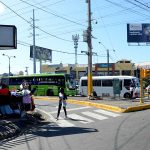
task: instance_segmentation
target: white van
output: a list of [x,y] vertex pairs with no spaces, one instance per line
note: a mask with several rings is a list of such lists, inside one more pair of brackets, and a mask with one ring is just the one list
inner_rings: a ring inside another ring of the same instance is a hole
[[[134,97],[139,97],[140,93],[139,86],[140,88],[139,79],[137,77],[131,76],[94,76],[92,77],[93,85],[93,90],[96,91],[97,95],[100,96],[114,96],[113,85],[113,80],[115,79],[119,79],[120,83],[120,96],[126,98],[130,98],[131,96],[130,91],[130,87],[131,83],[135,83],[134,84],[136,88],[136,89],[134,93]],[[88,82],[87,80],[87,76],[80,78],[79,87],[79,94],[82,96],[87,96],[87,86]]]

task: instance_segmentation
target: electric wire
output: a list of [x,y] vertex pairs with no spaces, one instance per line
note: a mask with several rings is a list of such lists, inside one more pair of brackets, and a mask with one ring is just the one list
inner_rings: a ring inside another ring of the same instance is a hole
[[23,0],[18,0],[29,5],[43,11],[48,13],[54,16],[62,19],[70,22],[81,26],[87,26],[85,25],[82,24],[69,19],[56,14],[57,13],[53,13],[44,9],[42,9],[42,8],[29,3]]
[[[74,41],[64,39],[55,35],[51,34],[44,30],[39,27],[35,27],[38,29],[46,34],[47,34],[60,40],[67,41],[67,42],[71,42],[71,43]],[[33,24],[20,15],[8,6],[4,3],[0,1],[0,2],[14,13],[19,17],[29,24],[33,27]]]

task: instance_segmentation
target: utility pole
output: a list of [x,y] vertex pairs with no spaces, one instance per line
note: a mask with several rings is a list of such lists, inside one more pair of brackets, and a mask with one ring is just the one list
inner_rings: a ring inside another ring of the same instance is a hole
[[34,8],[33,11],[33,73],[36,74],[36,56],[35,43],[35,21]]
[[109,50],[107,48],[107,62],[108,72],[108,76],[109,74]]
[[87,34],[87,38],[88,52],[88,96],[89,98],[92,94],[93,89],[92,80],[92,43],[91,34],[92,30],[91,21],[91,0],[86,0],[86,1],[88,4],[88,23]]
[[109,68],[109,49],[106,48],[105,45],[103,45],[100,41],[99,44],[100,44],[106,49],[107,55],[107,75],[111,74],[110,73]]
[[75,55],[75,61],[76,75],[76,79],[78,79],[77,68],[77,51],[78,45],[79,35],[77,33],[76,35],[72,35],[72,40],[74,41]]

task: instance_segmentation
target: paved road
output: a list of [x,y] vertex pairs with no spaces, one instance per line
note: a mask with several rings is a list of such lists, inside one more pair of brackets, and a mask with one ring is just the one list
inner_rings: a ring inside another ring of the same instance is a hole
[[33,150],[33,149],[40,150],[78,150],[76,149],[83,150],[131,150],[129,149],[136,150],[150,150],[150,144],[149,140],[150,136],[149,129],[150,131],[150,121],[149,117],[150,113],[150,110],[147,110],[129,113],[116,113],[108,111],[103,111],[99,109],[92,107],[83,106],[72,104],[68,104],[68,115],[70,115],[70,119],[66,120],[65,121],[63,112],[60,113],[62,118],[58,121],[55,120],[56,113],[57,109],[57,102],[53,101],[36,101],[38,108],[43,110],[49,117],[49,121],[43,123],[43,125],[36,128],[32,128],[27,131],[22,136],[10,140],[5,143],[1,143],[0,150]]
[[96,107],[84,106],[80,105],[68,104],[67,109],[68,114],[68,118],[66,119],[64,115],[63,108],[61,111],[60,115],[59,120],[57,120],[55,119],[57,115],[58,102],[54,101],[49,102],[45,101],[38,101],[38,104],[36,104],[37,110],[44,115],[46,115],[49,120],[55,122],[58,126],[63,127],[67,127],[80,126],[81,123],[82,125],[81,126],[85,126],[85,124],[89,124],[94,122],[106,120],[112,118],[119,117],[123,114],[119,113],[116,113],[100,109],[94,108]]

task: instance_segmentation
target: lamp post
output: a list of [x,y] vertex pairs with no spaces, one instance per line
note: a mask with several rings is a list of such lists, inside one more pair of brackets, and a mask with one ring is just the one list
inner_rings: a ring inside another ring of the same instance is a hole
[[10,59],[12,58],[16,58],[16,56],[9,56],[5,54],[1,54],[4,56],[8,57],[9,61],[9,77],[10,75]]
[[[109,61],[110,56],[109,53],[110,50],[105,47],[105,45],[103,45],[100,41],[99,44],[100,44],[104,47],[107,52],[107,65],[108,73],[106,74],[110,75],[109,64],[110,64]],[[112,51],[115,52],[115,50]]]

